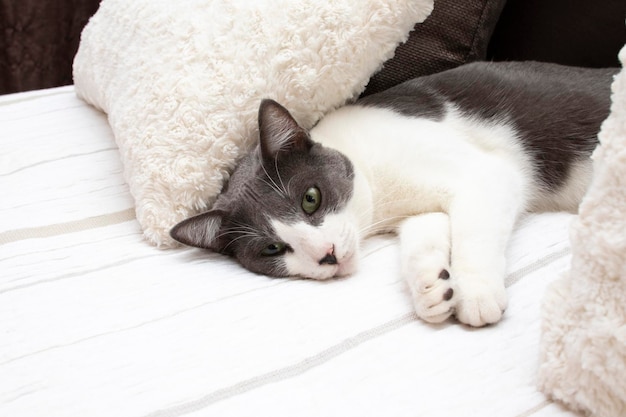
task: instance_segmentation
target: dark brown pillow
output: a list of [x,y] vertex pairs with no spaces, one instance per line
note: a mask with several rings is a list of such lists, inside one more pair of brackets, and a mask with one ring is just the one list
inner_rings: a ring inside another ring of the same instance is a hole
[[489,42],[506,0],[435,0],[433,12],[424,23],[416,25],[407,42],[397,48],[394,57],[385,63],[383,68],[370,79],[363,96],[387,89],[409,79],[442,71],[468,62],[485,59]]

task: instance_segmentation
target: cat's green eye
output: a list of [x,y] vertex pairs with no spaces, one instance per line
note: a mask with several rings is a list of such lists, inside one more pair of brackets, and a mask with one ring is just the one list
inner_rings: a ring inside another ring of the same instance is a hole
[[261,253],[264,256],[277,256],[282,254],[286,252],[288,246],[284,243],[278,242],[276,242],[269,245],[265,248],[263,250]]
[[301,205],[303,210],[308,214],[312,214],[320,207],[321,201],[321,194],[320,190],[316,187],[312,187],[307,190],[302,199],[302,203]]

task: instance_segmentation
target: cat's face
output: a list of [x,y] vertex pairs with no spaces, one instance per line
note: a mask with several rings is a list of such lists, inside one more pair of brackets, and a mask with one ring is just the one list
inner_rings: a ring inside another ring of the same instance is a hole
[[324,279],[351,274],[356,268],[359,240],[357,217],[352,202],[354,187],[354,173],[352,164],[344,155],[312,141],[309,136],[282,106],[270,100],[263,100],[259,112],[260,142],[258,148],[241,161],[211,211],[195,216],[176,225],[171,232],[173,238],[185,244],[209,249],[233,256],[246,268],[255,272],[273,276],[295,276],[318,279]]

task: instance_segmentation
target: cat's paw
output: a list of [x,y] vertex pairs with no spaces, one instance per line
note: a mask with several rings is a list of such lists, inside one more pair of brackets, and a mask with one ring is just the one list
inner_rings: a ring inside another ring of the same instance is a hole
[[443,213],[426,213],[421,215],[411,217],[403,222],[400,228],[401,258],[401,272],[409,286],[417,315],[425,321],[432,323],[442,322],[452,315],[454,306],[453,300],[454,294],[450,277],[450,229],[448,216]]
[[450,284],[450,274],[446,268],[442,269],[438,269],[429,271],[422,271],[416,275],[416,278],[409,284],[416,313],[423,320],[430,323],[438,323],[442,322],[452,315],[454,305],[453,301],[454,291]]
[[496,278],[484,278],[472,276],[464,276],[461,273],[455,285],[455,295],[454,299],[455,305],[455,316],[461,322],[474,327],[480,327],[500,321],[507,305],[507,298],[503,280]]

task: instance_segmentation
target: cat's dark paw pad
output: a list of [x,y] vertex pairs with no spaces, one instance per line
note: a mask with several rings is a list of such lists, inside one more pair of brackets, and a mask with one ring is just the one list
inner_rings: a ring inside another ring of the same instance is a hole
[[437,273],[438,269],[434,269],[415,272],[411,274],[415,278],[409,279],[413,284],[416,291],[420,293],[429,293],[434,289],[444,285],[450,287],[450,284],[446,283],[450,278],[450,274],[447,269],[443,268]]
[[436,285],[431,286],[429,291],[417,293],[413,291],[413,300],[415,309],[418,316],[425,321],[431,323],[439,323],[445,320],[453,314],[454,310],[454,291],[445,280],[438,280]]
[[439,323],[444,321],[453,314],[455,305],[455,291],[453,288],[453,280],[450,272],[449,265],[445,256],[441,256],[419,257],[417,261],[405,264],[404,273],[410,289],[416,313],[423,320],[430,323]]

